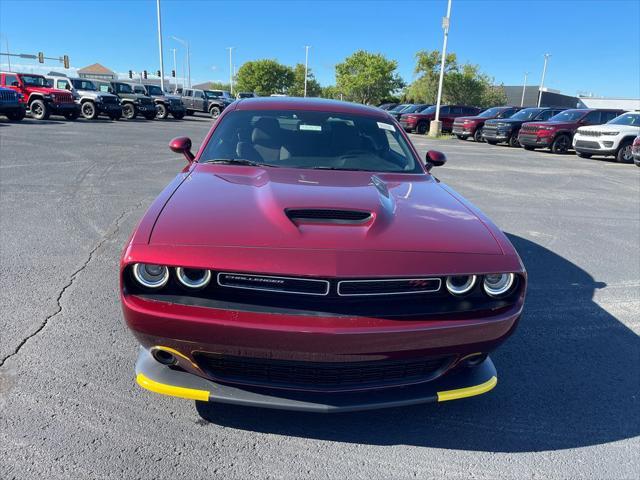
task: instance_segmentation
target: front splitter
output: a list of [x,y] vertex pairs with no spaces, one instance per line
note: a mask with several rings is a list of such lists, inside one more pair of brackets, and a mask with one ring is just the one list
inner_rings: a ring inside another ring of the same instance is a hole
[[406,406],[424,403],[448,401],[483,394],[494,388],[497,383],[497,373],[494,365],[489,357],[478,366],[471,368],[462,368],[435,381],[408,386],[352,392],[324,393],[221,384],[183,371],[172,369],[156,361],[148,350],[141,347],[135,369],[137,382],[141,387],[157,393],[195,400],[276,409],[328,413],[367,410]]

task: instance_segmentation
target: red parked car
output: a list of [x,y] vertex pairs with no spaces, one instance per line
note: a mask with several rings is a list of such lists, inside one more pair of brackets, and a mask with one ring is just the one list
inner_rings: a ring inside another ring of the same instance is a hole
[[543,122],[529,122],[522,125],[518,137],[518,142],[527,150],[533,150],[537,148],[549,148],[553,153],[564,154],[571,148],[574,133],[581,126],[598,125],[606,123],[624,112],[623,110],[599,109],[568,109]]
[[[430,122],[435,119],[436,106],[432,106],[417,113],[403,114],[399,120],[400,124],[406,131],[420,134],[424,134],[429,130]],[[459,117],[472,115],[476,115],[480,112],[480,108],[457,105],[446,105],[440,107],[440,112],[439,119],[442,123],[442,132],[450,132],[453,126],[454,120]]]
[[28,109],[33,118],[39,120],[46,120],[51,114],[64,116],[68,120],[74,120],[78,118],[80,114],[80,106],[75,103],[73,96],[70,92],[49,87],[46,79],[43,75],[8,72],[0,72],[0,85],[7,88],[10,88],[22,95],[22,101]]
[[494,107],[483,111],[476,116],[460,117],[456,118],[453,124],[452,132],[458,139],[465,140],[471,136],[475,142],[479,143],[483,141],[482,135],[482,131],[486,121],[490,119],[505,119],[510,117],[520,110],[520,107]]
[[225,109],[194,156],[189,138],[174,138],[169,148],[184,155],[189,164],[162,192],[143,217],[122,253],[120,272],[122,305],[126,322],[141,345],[136,368],[137,384],[154,392],[197,400],[287,409],[328,412],[378,408],[456,399],[485,393],[495,387],[498,375],[488,354],[513,333],[523,309],[527,276],[520,258],[504,234],[474,206],[430,174],[431,168],[445,163],[445,155],[430,150],[422,162],[406,134],[381,109],[328,100],[293,98],[257,98],[238,101]]

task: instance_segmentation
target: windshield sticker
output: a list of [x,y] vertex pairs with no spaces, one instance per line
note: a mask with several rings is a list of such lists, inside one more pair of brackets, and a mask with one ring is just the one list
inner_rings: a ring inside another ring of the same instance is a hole
[[310,131],[322,131],[322,126],[320,125],[314,125],[304,124],[300,124],[299,126],[299,130]]
[[391,124],[381,122],[377,122],[378,127],[381,129],[389,130],[390,131],[395,132],[395,127]]

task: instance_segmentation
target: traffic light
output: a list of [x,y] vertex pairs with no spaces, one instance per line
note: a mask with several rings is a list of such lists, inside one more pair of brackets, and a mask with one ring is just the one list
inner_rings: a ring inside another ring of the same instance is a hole
[[171,70],[171,75],[174,79],[176,76],[176,72],[175,70]]
[[156,75],[156,76],[160,77],[161,75],[161,74],[160,70],[157,70]]
[[44,53],[42,52],[38,52],[38,62],[40,63],[44,63]]
[[129,79],[132,79],[133,77],[133,73],[131,69],[130,71],[129,69],[128,74]]
[[69,56],[64,54],[63,59],[64,68],[67,69],[70,67]]
[[148,78],[148,75],[147,70],[143,70],[143,78],[146,79]]

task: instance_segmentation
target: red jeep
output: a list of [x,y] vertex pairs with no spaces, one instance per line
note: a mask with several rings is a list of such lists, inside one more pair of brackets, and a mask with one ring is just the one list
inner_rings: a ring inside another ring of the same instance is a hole
[[65,90],[56,89],[48,87],[45,77],[41,75],[9,72],[0,72],[0,85],[14,90],[23,95],[22,100],[26,105],[30,112],[32,117],[38,120],[46,120],[51,114],[64,116],[68,120],[74,120],[78,117],[80,112],[79,107],[75,102],[72,94]]

